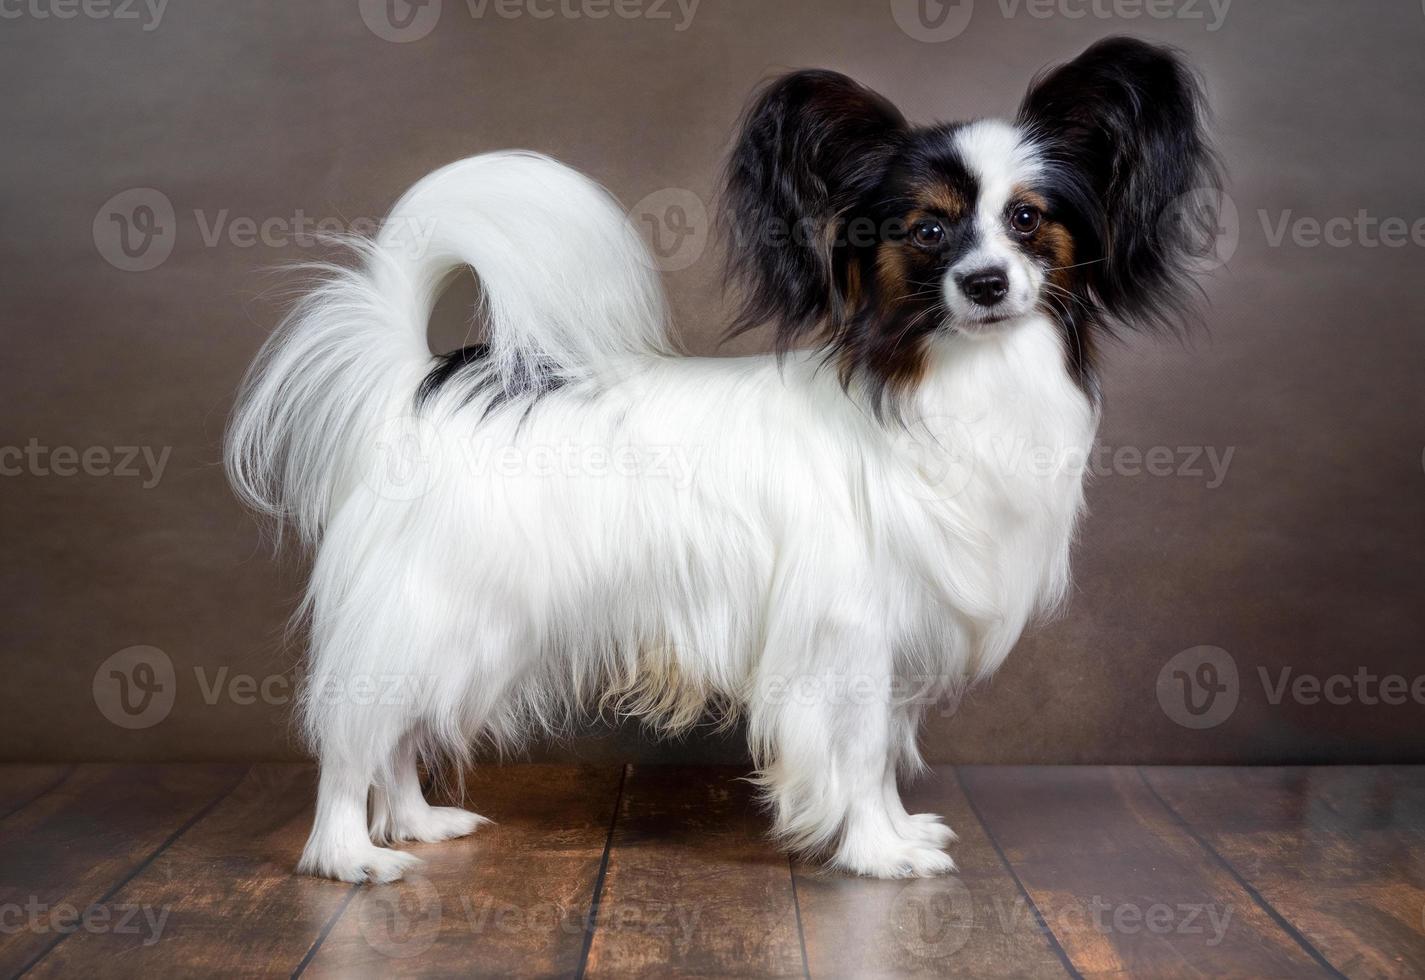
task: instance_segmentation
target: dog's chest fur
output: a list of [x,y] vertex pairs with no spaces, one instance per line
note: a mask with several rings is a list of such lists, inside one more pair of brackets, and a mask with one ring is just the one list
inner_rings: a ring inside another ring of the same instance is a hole
[[1032,617],[1052,609],[1064,596],[1069,584],[1069,551],[1083,505],[1086,464],[1098,422],[1097,406],[1067,371],[1060,334],[1046,319],[1036,318],[986,338],[948,337],[939,345],[915,405],[920,419],[910,424],[911,439],[931,439],[911,468],[920,470],[927,511],[946,539],[931,546],[958,566],[941,574],[958,612],[974,622],[978,650],[966,667],[978,676],[997,668]]

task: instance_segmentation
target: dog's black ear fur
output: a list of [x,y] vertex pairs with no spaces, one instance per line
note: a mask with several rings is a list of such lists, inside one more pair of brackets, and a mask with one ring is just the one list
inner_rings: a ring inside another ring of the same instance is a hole
[[1095,43],[1076,59],[1039,75],[1032,83],[1019,111],[1019,122],[1035,135],[1051,165],[1050,180],[1058,185],[1075,224],[1076,262],[1084,264],[1081,275],[1113,322],[1131,327],[1176,329],[1191,306],[1193,259],[1200,255],[1216,230],[1216,215],[1198,199],[1221,190],[1220,165],[1205,132],[1207,112],[1202,87],[1187,63],[1172,49],[1125,37],[1111,37]]
[[783,352],[820,327],[845,320],[849,295],[854,289],[845,225],[855,205],[880,183],[890,158],[907,130],[903,116],[889,101],[838,72],[805,69],[776,79],[753,99],[745,113],[737,143],[726,168],[723,202],[728,279],[741,286],[742,306],[730,333],[738,333],[769,322],[777,325],[777,348]]

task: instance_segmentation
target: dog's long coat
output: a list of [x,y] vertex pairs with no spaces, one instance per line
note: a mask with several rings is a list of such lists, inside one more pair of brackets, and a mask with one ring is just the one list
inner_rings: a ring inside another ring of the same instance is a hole
[[[1101,206],[1100,226],[1125,207],[1113,185],[1073,184],[1070,158],[1043,118],[912,131],[854,83],[822,72],[782,81],[753,111],[729,180],[735,218],[840,221],[902,182],[911,242],[879,225],[865,255],[850,241],[807,264],[771,238],[743,244],[737,262],[753,265],[751,308],[798,331],[817,320],[831,333],[835,364],[821,350],[715,360],[677,354],[653,263],[614,200],[586,178],[543,156],[510,152],[474,157],[432,173],[403,197],[355,270],[334,268],[261,354],[229,433],[229,468],[240,495],[319,546],[307,596],[312,660],[301,716],[322,766],[317,819],[301,868],[348,880],[392,880],[414,859],[381,845],[393,840],[437,840],[469,833],[481,817],[425,804],[415,772],[418,756],[462,762],[481,740],[511,746],[603,702],[675,729],[694,723],[707,705],[743,718],[778,833],[791,847],[826,853],[839,868],[884,877],[948,871],[950,831],[931,815],[908,815],[899,802],[895,773],[917,767],[916,727],[926,706],[999,666],[1029,621],[1064,597],[1084,467],[1099,415],[1085,347],[1096,318],[1052,298],[1079,288],[1105,320],[1136,311],[1131,288],[1064,272],[1105,231],[1070,208]],[[489,323],[489,345],[433,359],[425,325],[443,283],[466,265],[477,270]],[[794,138],[791,122],[760,130],[781,100],[800,99],[801,125],[821,124],[840,155],[885,156],[879,176],[795,173],[766,140]],[[1002,270],[1004,315],[983,316],[968,301],[967,273]],[[787,202],[777,196],[808,188],[826,200]],[[1183,191],[1184,176],[1153,190],[1158,197]],[[1166,274],[1140,254],[1143,276]]]

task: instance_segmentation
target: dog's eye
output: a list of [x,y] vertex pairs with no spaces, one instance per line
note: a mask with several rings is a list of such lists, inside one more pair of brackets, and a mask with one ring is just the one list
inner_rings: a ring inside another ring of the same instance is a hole
[[913,241],[917,246],[928,249],[935,249],[940,247],[944,240],[945,234],[944,230],[938,222],[931,220],[921,220],[911,227],[911,236]]
[[1010,223],[1013,230],[1022,235],[1030,234],[1038,229],[1041,219],[1041,214],[1038,209],[1030,205],[1021,204],[1014,208],[1010,216]]

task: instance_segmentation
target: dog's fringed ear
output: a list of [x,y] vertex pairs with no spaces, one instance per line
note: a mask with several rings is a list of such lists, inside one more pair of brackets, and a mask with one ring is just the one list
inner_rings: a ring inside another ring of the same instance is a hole
[[1205,133],[1207,109],[1200,82],[1186,63],[1174,50],[1125,37],[1101,39],[1076,59],[1036,77],[1020,108],[1019,121],[1038,141],[1077,221],[1074,234],[1082,277],[1114,322],[1130,327],[1178,329],[1194,293],[1190,270],[1215,233],[1216,215],[1200,205],[1203,197],[1221,190],[1220,165]]
[[802,70],[775,80],[750,103],[726,170],[722,217],[727,248],[727,277],[741,286],[742,308],[730,332],[734,334],[771,322],[777,325],[777,348],[784,352],[818,328],[844,322],[857,289],[845,225],[855,204],[879,184],[891,155],[905,134],[905,119],[889,101],[841,74],[824,70]]

